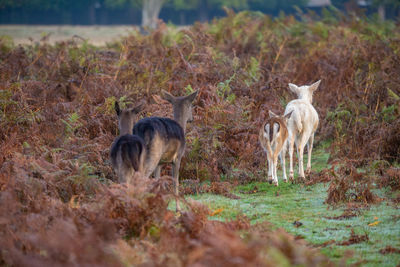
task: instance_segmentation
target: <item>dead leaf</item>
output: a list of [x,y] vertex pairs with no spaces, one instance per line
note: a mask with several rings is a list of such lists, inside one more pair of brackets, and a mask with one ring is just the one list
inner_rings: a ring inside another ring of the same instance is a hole
[[370,226],[375,226],[379,224],[380,222],[381,221],[376,221],[367,225]]
[[75,199],[79,197],[78,195],[73,195],[70,200],[69,203],[69,207],[74,208],[72,209],[80,208],[80,205],[78,201],[75,202]]
[[214,216],[219,214],[223,211],[225,210],[223,208],[219,208],[219,209],[214,210],[211,214],[210,216]]

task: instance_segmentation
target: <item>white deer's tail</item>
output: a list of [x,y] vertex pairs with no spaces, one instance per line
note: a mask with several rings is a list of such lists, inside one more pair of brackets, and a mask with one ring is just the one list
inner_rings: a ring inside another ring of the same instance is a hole
[[299,133],[302,132],[303,128],[301,117],[298,110],[294,109],[288,109],[290,110],[286,110],[285,114],[289,114],[292,110],[293,111],[290,118],[288,120],[288,126],[289,132],[295,132]]

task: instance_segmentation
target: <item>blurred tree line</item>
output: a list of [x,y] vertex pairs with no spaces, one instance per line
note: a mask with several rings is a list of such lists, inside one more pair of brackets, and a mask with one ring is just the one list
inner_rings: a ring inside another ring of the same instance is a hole
[[[224,16],[223,5],[237,11],[246,9],[255,10],[274,15],[280,12],[291,13],[295,12],[295,6],[302,8],[307,7],[310,0],[0,0],[0,23],[31,24],[78,24],[82,25],[105,24],[138,24],[152,28],[156,26],[158,18],[177,24],[190,24],[196,21],[206,21],[216,16]],[[380,14],[381,18],[385,18],[387,13],[392,17],[397,17],[399,12],[400,0],[331,0],[332,4],[340,9],[347,9],[353,5],[360,6],[360,4],[374,10]],[[313,0],[314,4],[319,0]]]

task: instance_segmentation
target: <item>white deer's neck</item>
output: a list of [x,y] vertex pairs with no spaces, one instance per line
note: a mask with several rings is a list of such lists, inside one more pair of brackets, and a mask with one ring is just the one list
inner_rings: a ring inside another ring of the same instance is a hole
[[312,102],[312,96],[303,95],[298,98],[298,99],[308,103],[311,104]]

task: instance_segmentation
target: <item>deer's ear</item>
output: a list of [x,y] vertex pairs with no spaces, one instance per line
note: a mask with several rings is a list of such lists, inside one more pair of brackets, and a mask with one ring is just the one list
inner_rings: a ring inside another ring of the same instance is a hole
[[136,114],[140,113],[143,109],[144,105],[144,103],[141,103],[139,104],[133,108],[129,110],[131,111],[129,112]]
[[270,118],[277,117],[278,117],[278,115],[274,113],[270,110],[269,109],[269,114]]
[[114,108],[116,112],[117,116],[119,116],[121,112],[118,101],[115,101],[114,106]]
[[193,102],[193,101],[196,97],[197,96],[199,91],[198,90],[189,95],[185,97],[185,99],[191,102]]
[[291,111],[285,115],[284,114],[284,118],[287,120],[285,121],[289,120],[293,112],[293,110]]
[[313,92],[318,88],[321,81],[320,79],[319,81],[318,81],[313,84],[309,86],[309,91],[312,92]]
[[164,90],[162,90],[162,97],[165,101],[166,100],[171,103],[171,104],[175,102],[175,97],[168,92]]
[[299,93],[299,89],[297,85],[290,83],[288,85],[290,90],[297,95]]

